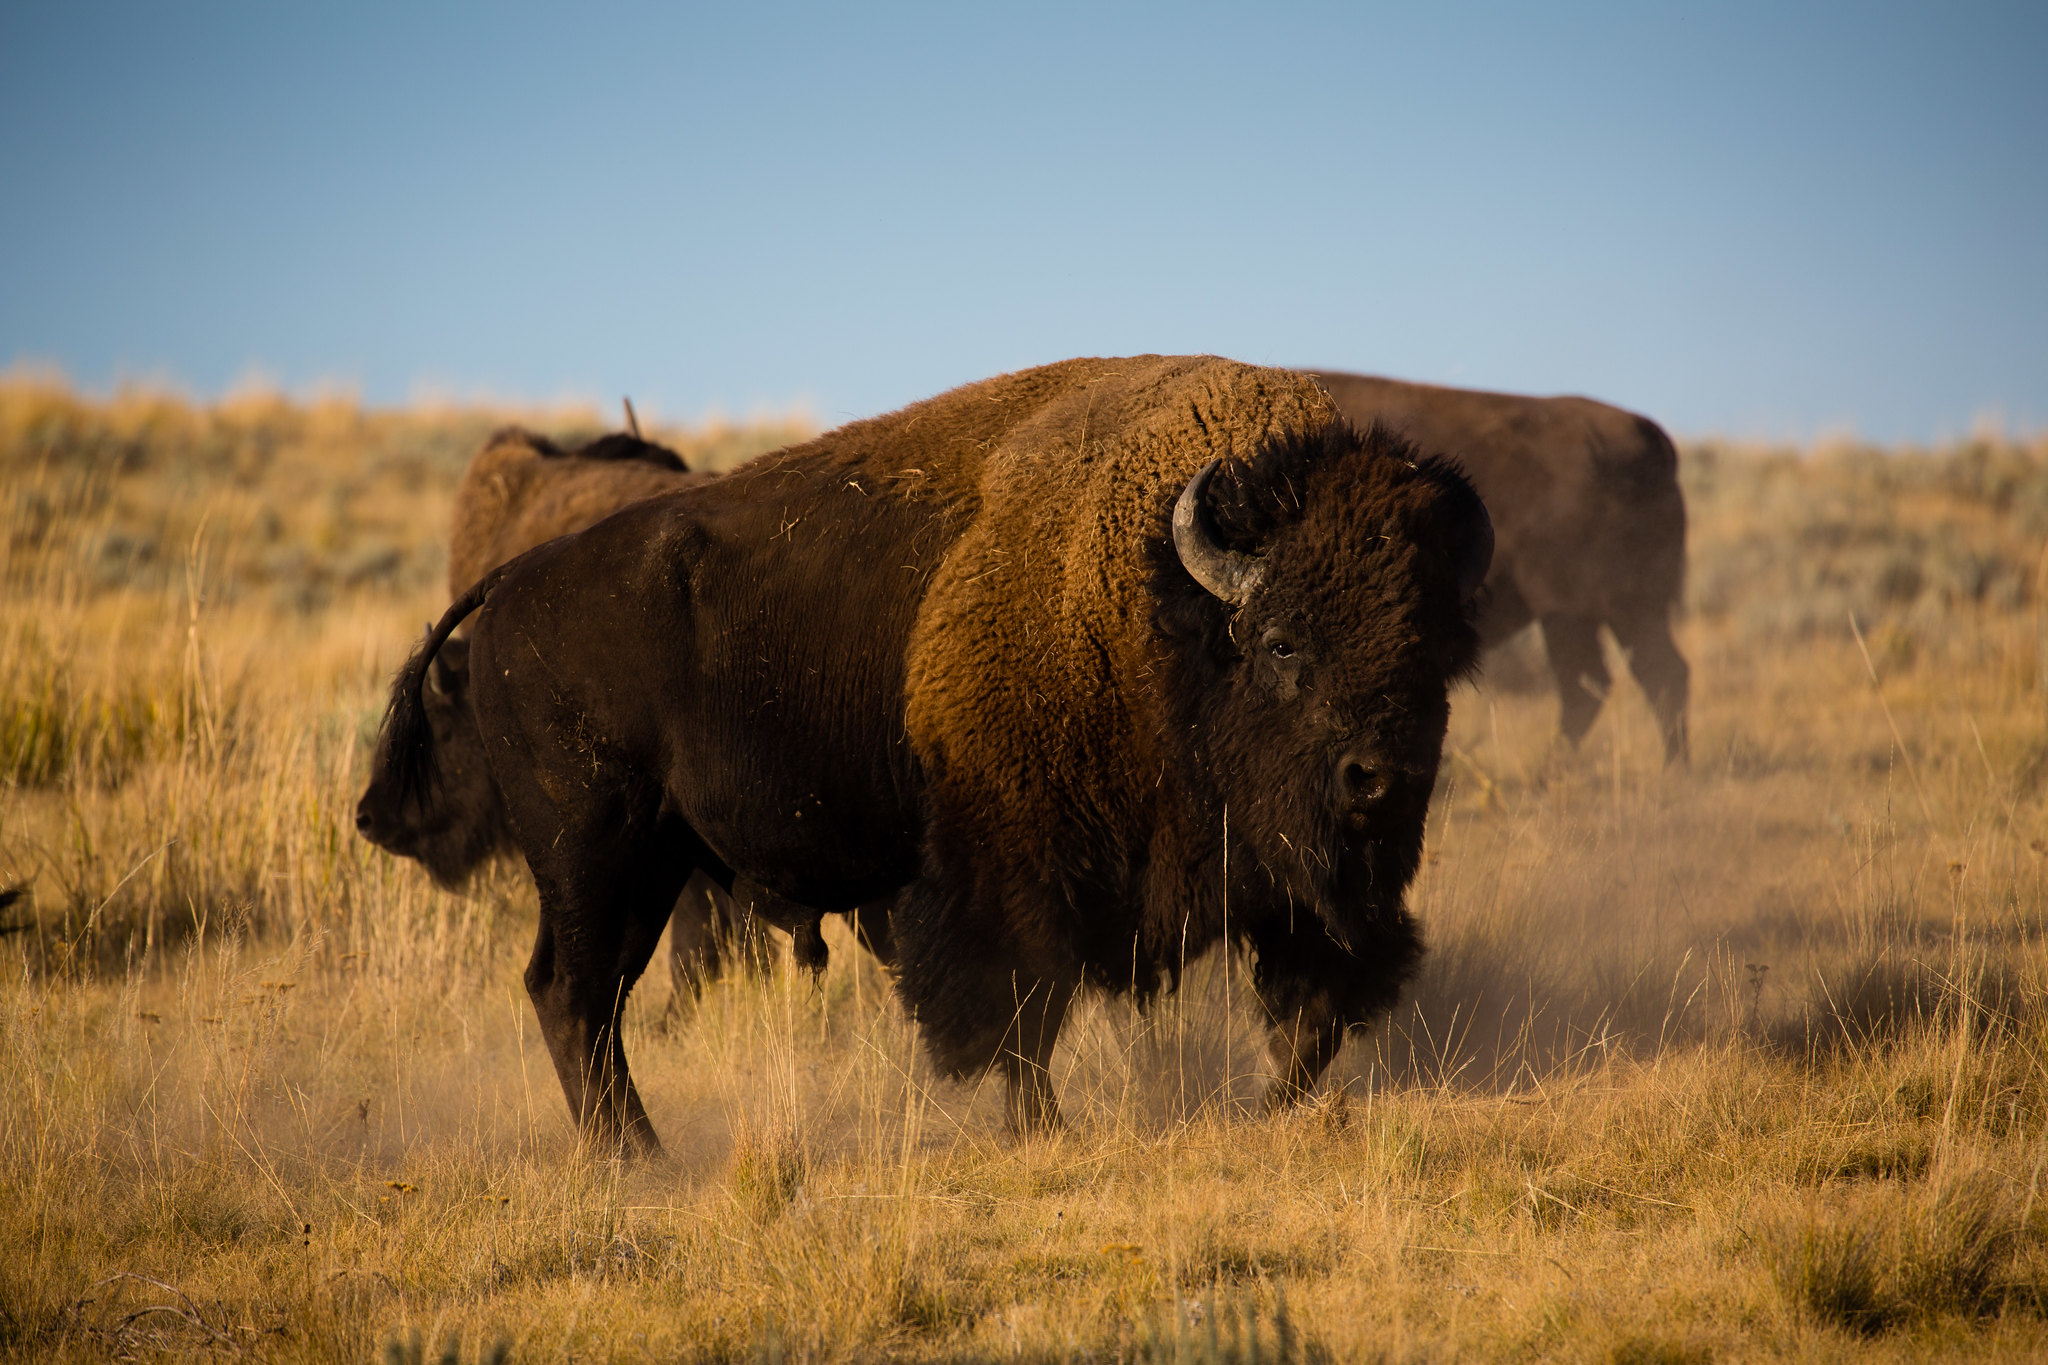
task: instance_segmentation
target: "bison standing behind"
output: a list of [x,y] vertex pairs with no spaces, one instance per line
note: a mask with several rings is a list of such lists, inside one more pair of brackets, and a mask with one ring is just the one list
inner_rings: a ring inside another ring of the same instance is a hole
[[691,471],[676,451],[632,435],[612,433],[568,450],[519,426],[496,431],[470,463],[457,490],[452,511],[448,578],[451,597],[456,596],[492,569],[544,541],[584,529],[632,502],[710,481],[717,475]]
[[475,711],[516,837],[539,883],[542,917],[526,980],[569,1103],[590,1137],[659,1149],[619,1043],[618,1012],[682,883],[694,872],[752,879],[814,915],[896,892],[897,986],[939,1066],[957,1075],[1001,1065],[1018,1127],[1058,1122],[1046,1069],[1068,1004],[1083,985],[1146,997],[1173,985],[1186,961],[1223,942],[1252,950],[1256,991],[1271,1016],[1279,1100],[1312,1087],[1352,1025],[1389,1006],[1420,952],[1403,894],[1416,869],[1454,681],[1475,663],[1474,599],[1492,553],[1486,510],[1459,474],[1383,433],[1353,431],[1308,377],[1203,357],[1071,361],[978,383],[754,461],[717,482],[655,499],[515,560],[463,594],[396,680],[385,743],[412,782],[431,781],[437,758],[420,706],[421,681],[440,642],[474,610]]
[[1534,621],[1539,623],[1560,699],[1561,732],[1575,746],[1593,724],[1611,683],[1598,637],[1606,625],[1659,719],[1667,762],[1683,762],[1687,755],[1688,666],[1673,641],[1670,620],[1684,583],[1686,516],[1674,445],[1656,422],[1608,405],[1578,397],[1541,398],[1449,388],[1340,373],[1315,375],[1350,421],[1389,425],[1427,450],[1455,456],[1494,516],[1499,541],[1480,629],[1485,645],[1499,644]]

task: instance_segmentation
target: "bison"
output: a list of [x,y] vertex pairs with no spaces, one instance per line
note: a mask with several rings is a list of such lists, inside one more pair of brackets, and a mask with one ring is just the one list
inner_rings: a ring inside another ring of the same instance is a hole
[[715,479],[716,475],[691,471],[676,451],[633,435],[615,432],[568,450],[542,436],[515,426],[495,431],[468,467],[454,499],[448,572],[451,597],[459,594],[490,570],[538,544],[591,525],[631,502]]
[[540,925],[525,979],[569,1105],[590,1140],[659,1151],[619,1039],[620,1009],[682,884],[696,872],[765,885],[792,922],[895,894],[896,987],[937,1065],[956,1077],[1002,1069],[1011,1125],[1023,1131],[1060,1122],[1047,1068],[1068,1004],[1083,986],[1150,1000],[1211,946],[1248,948],[1256,993],[1271,1018],[1276,1104],[1312,1088],[1351,1027],[1391,1005],[1421,950],[1403,895],[1417,867],[1454,684],[1477,662],[1476,604],[1493,545],[1485,507],[1456,469],[1382,430],[1356,431],[1309,377],[1215,357],[1074,360],[977,383],[758,459],[717,481],[652,499],[495,569],[457,599],[396,678],[383,741],[408,788],[433,784],[440,760],[420,694],[437,649],[472,611],[473,707],[513,831],[540,888]]
[[[650,496],[701,483],[715,476],[691,471],[676,451],[633,435],[611,434],[568,450],[533,432],[510,426],[494,433],[470,463],[455,495],[448,570],[452,596],[519,553],[560,535],[583,529],[624,506]],[[380,752],[356,810],[356,826],[363,836],[383,849],[421,861],[437,883],[450,888],[464,884],[487,858],[516,851],[498,791],[489,775],[469,701],[468,643],[458,636],[444,644],[429,675],[425,706],[440,758],[440,782],[432,803],[402,801]],[[716,885],[700,877],[677,899],[670,924],[671,976],[677,1002],[696,996],[729,954],[758,966],[766,960],[758,931]]]
[[1424,449],[1454,454],[1495,518],[1499,542],[1479,628],[1485,645],[1499,644],[1533,621],[1539,624],[1559,696],[1561,733],[1575,747],[1591,726],[1611,685],[1598,637],[1604,623],[1658,716],[1667,763],[1687,760],[1689,670],[1671,635],[1671,616],[1683,587],[1686,520],[1673,443],[1656,422],[1579,396],[1542,398],[1456,389],[1348,374],[1319,372],[1314,376],[1353,423],[1382,423],[1402,432]]

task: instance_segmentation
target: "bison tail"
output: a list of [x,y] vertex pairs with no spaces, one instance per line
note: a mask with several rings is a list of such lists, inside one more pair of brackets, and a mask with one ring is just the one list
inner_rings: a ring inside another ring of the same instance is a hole
[[481,606],[505,573],[510,564],[492,570],[455,600],[417,646],[394,680],[378,746],[392,774],[400,801],[422,808],[437,776],[433,731],[423,696],[427,672],[439,650],[460,623]]

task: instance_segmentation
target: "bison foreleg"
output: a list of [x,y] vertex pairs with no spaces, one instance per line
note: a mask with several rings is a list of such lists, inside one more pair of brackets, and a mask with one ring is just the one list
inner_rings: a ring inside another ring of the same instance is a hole
[[1307,1099],[1344,1042],[1344,1021],[1337,1015],[1327,994],[1319,991],[1299,1002],[1285,1016],[1275,1016],[1267,1050],[1275,1072],[1264,1096],[1264,1108],[1270,1112]]
[[916,1020],[935,1066],[942,1074],[965,1080],[999,1069],[1006,1083],[1007,1114],[1012,1131],[1022,1134],[1059,1128],[1061,1119],[1049,1068],[1062,1024],[1082,975],[1078,964],[1046,950],[1043,941],[1021,944],[1010,926],[1044,920],[1045,908],[1027,903],[1005,909],[1001,886],[985,885],[962,893],[952,888],[973,887],[977,869],[964,858],[957,870],[947,870],[940,856],[944,843],[926,853],[932,871],[909,887],[875,926],[887,926],[894,951],[896,985],[901,999]]
[[626,1150],[645,1156],[659,1156],[662,1150],[629,1073],[615,1017],[594,1025],[588,1012],[563,999],[562,994],[543,990],[533,996],[551,1056],[577,1123],[586,1140],[602,1151]]
[[895,948],[890,916],[890,901],[864,903],[849,915],[858,941],[885,967],[892,967],[895,962]]
[[[551,1058],[573,1115],[586,1139],[601,1149],[627,1149],[639,1155],[658,1156],[662,1150],[630,1075],[618,1026],[628,985],[622,977],[606,982],[561,970],[552,929],[544,921],[525,978]],[[602,994],[609,986],[610,1000]]]
[[1422,944],[1412,919],[1404,912],[1354,928],[1348,948],[1335,942],[1317,924],[1264,924],[1249,934],[1257,955],[1253,986],[1272,1026],[1269,1050],[1274,1078],[1264,1098],[1268,1111],[1308,1098],[1339,1050],[1350,1027],[1367,1023],[1392,1007],[1421,956]]
[[654,953],[662,928],[690,869],[656,836],[637,855],[604,860],[602,873],[585,864],[576,870],[544,865],[535,869],[541,899],[540,926],[525,981],[566,1098],[586,1139],[601,1148],[629,1150],[639,1155],[658,1155],[661,1149],[629,1071],[619,1028],[626,997]]
[[1612,685],[1602,652],[1597,618],[1575,613],[1545,613],[1541,619],[1546,652],[1558,690],[1561,734],[1575,748],[1592,726]]
[[1019,1135],[1060,1130],[1064,1125],[1052,1079],[1050,1065],[1063,1020],[1074,994],[1074,987],[1046,981],[1018,985],[1015,1016],[1000,1059],[1006,1082],[1007,1116],[1011,1130]]

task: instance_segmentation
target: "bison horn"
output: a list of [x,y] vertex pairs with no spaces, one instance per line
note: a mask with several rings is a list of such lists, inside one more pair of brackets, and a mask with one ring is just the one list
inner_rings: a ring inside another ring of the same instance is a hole
[[1256,557],[1222,547],[1207,531],[1201,509],[1210,478],[1221,462],[1221,457],[1211,460],[1189,481],[1176,503],[1172,518],[1173,537],[1179,560],[1197,583],[1214,596],[1233,605],[1241,605],[1258,585],[1264,569]]

